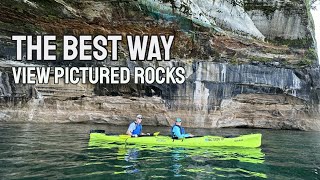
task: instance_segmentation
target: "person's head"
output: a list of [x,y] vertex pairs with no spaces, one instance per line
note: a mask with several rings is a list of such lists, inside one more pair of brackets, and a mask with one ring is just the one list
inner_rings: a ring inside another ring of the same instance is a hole
[[176,123],[175,121],[176,125],[182,126],[181,125],[182,120],[180,118],[176,118]]
[[140,124],[142,120],[142,115],[138,114],[140,115],[137,115],[136,119],[136,123]]

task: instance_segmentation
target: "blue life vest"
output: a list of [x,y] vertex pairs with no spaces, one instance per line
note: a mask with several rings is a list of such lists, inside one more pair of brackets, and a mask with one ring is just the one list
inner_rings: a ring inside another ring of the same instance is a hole
[[142,131],[142,125],[140,124],[136,124],[136,128],[133,130],[132,134],[135,134],[140,135]]
[[175,124],[175,125],[172,126],[171,131],[172,138],[177,138],[174,133],[173,130],[175,126],[179,127],[180,131],[180,134],[185,134],[185,132],[184,128]]

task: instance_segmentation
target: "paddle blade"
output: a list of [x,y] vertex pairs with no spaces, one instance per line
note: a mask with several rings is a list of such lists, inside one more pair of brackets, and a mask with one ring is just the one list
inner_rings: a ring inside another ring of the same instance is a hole
[[130,135],[119,135],[120,139],[127,139],[131,137]]
[[153,136],[157,136],[161,133],[160,132],[157,132],[153,133]]

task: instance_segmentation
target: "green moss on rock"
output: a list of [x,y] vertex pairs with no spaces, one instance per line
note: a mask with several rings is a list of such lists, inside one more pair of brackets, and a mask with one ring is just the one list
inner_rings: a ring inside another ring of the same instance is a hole
[[309,48],[306,52],[306,56],[305,54],[306,58],[307,58],[311,60],[315,60],[314,61],[318,59],[318,56],[316,50],[312,48]]
[[252,61],[250,62],[255,62],[253,61],[258,62],[267,63],[272,61],[272,59],[271,58],[263,57],[254,56],[250,56],[249,59]]
[[259,10],[263,11],[263,13],[267,16],[268,16],[274,13],[277,9],[277,7],[268,5],[266,3],[257,1],[255,0],[251,1],[253,0],[248,0],[248,2],[247,0],[245,4],[244,2],[244,10],[247,11],[255,10]]
[[276,45],[287,45],[288,47],[297,48],[311,48],[313,45],[313,41],[312,37],[305,38],[301,39],[285,39],[281,37],[276,37],[273,39],[268,39],[267,41],[272,43]]

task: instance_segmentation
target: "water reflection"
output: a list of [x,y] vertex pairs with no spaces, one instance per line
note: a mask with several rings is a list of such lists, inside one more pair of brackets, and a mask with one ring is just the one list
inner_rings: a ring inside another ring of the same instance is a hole
[[182,152],[184,151],[184,148],[172,148],[171,152],[172,162],[173,163],[172,167],[172,171],[173,171],[175,177],[180,177],[182,176],[181,172],[183,171],[183,164],[182,166],[181,161],[185,158],[184,155],[186,153]]
[[[125,168],[124,172],[129,174],[136,173],[140,172],[138,165],[139,151],[137,148],[127,148],[122,146],[123,147],[119,146],[121,147],[118,147],[117,159],[126,161],[127,162],[131,164],[127,166],[125,166],[126,170]],[[122,171],[118,173],[123,173]],[[117,174],[116,172],[115,174]]]
[[[172,148],[172,158],[174,174],[176,176],[182,176],[181,172],[185,171],[187,172],[196,173],[197,178],[205,178],[209,174],[216,176],[223,177],[227,177],[231,174],[239,174],[251,177],[267,178],[266,174],[255,171],[255,168],[248,167],[257,164],[262,164],[264,161],[264,154],[262,153],[260,148],[204,148],[206,149],[199,148],[195,149],[181,148]],[[186,158],[191,158],[194,163],[188,164],[183,167],[183,163],[180,163]],[[234,166],[230,166],[231,163]]]
[[172,177],[186,177],[191,176],[199,178],[208,178],[208,174],[211,178],[218,177],[244,177],[267,178],[267,175],[263,173],[263,171],[256,168],[257,164],[264,164],[264,154],[261,150],[261,148],[221,148],[217,147],[213,148],[188,148],[149,146],[127,145],[103,142],[89,142],[89,149],[93,150],[98,149],[108,151],[114,151],[115,160],[120,161],[114,164],[121,164],[121,170],[119,171],[115,169],[114,174],[143,174],[146,169],[151,169],[153,176],[165,178]]
[[[88,148],[88,132],[92,129],[103,129],[105,125],[101,127],[97,125],[69,124],[11,124],[1,123],[0,128],[0,179],[109,179],[206,179],[221,179],[225,177],[232,179],[261,179],[266,177],[270,179],[319,179],[320,167],[320,142],[320,136],[319,132],[261,130],[237,129],[219,129],[215,130],[197,129],[193,133],[202,135],[215,133],[220,135],[233,134],[245,134],[261,132],[264,136],[262,150],[258,148],[190,148],[152,147],[110,144],[103,144],[106,142],[90,142]],[[109,126],[110,133],[119,133],[127,127]],[[156,126],[152,131],[159,131]]]

